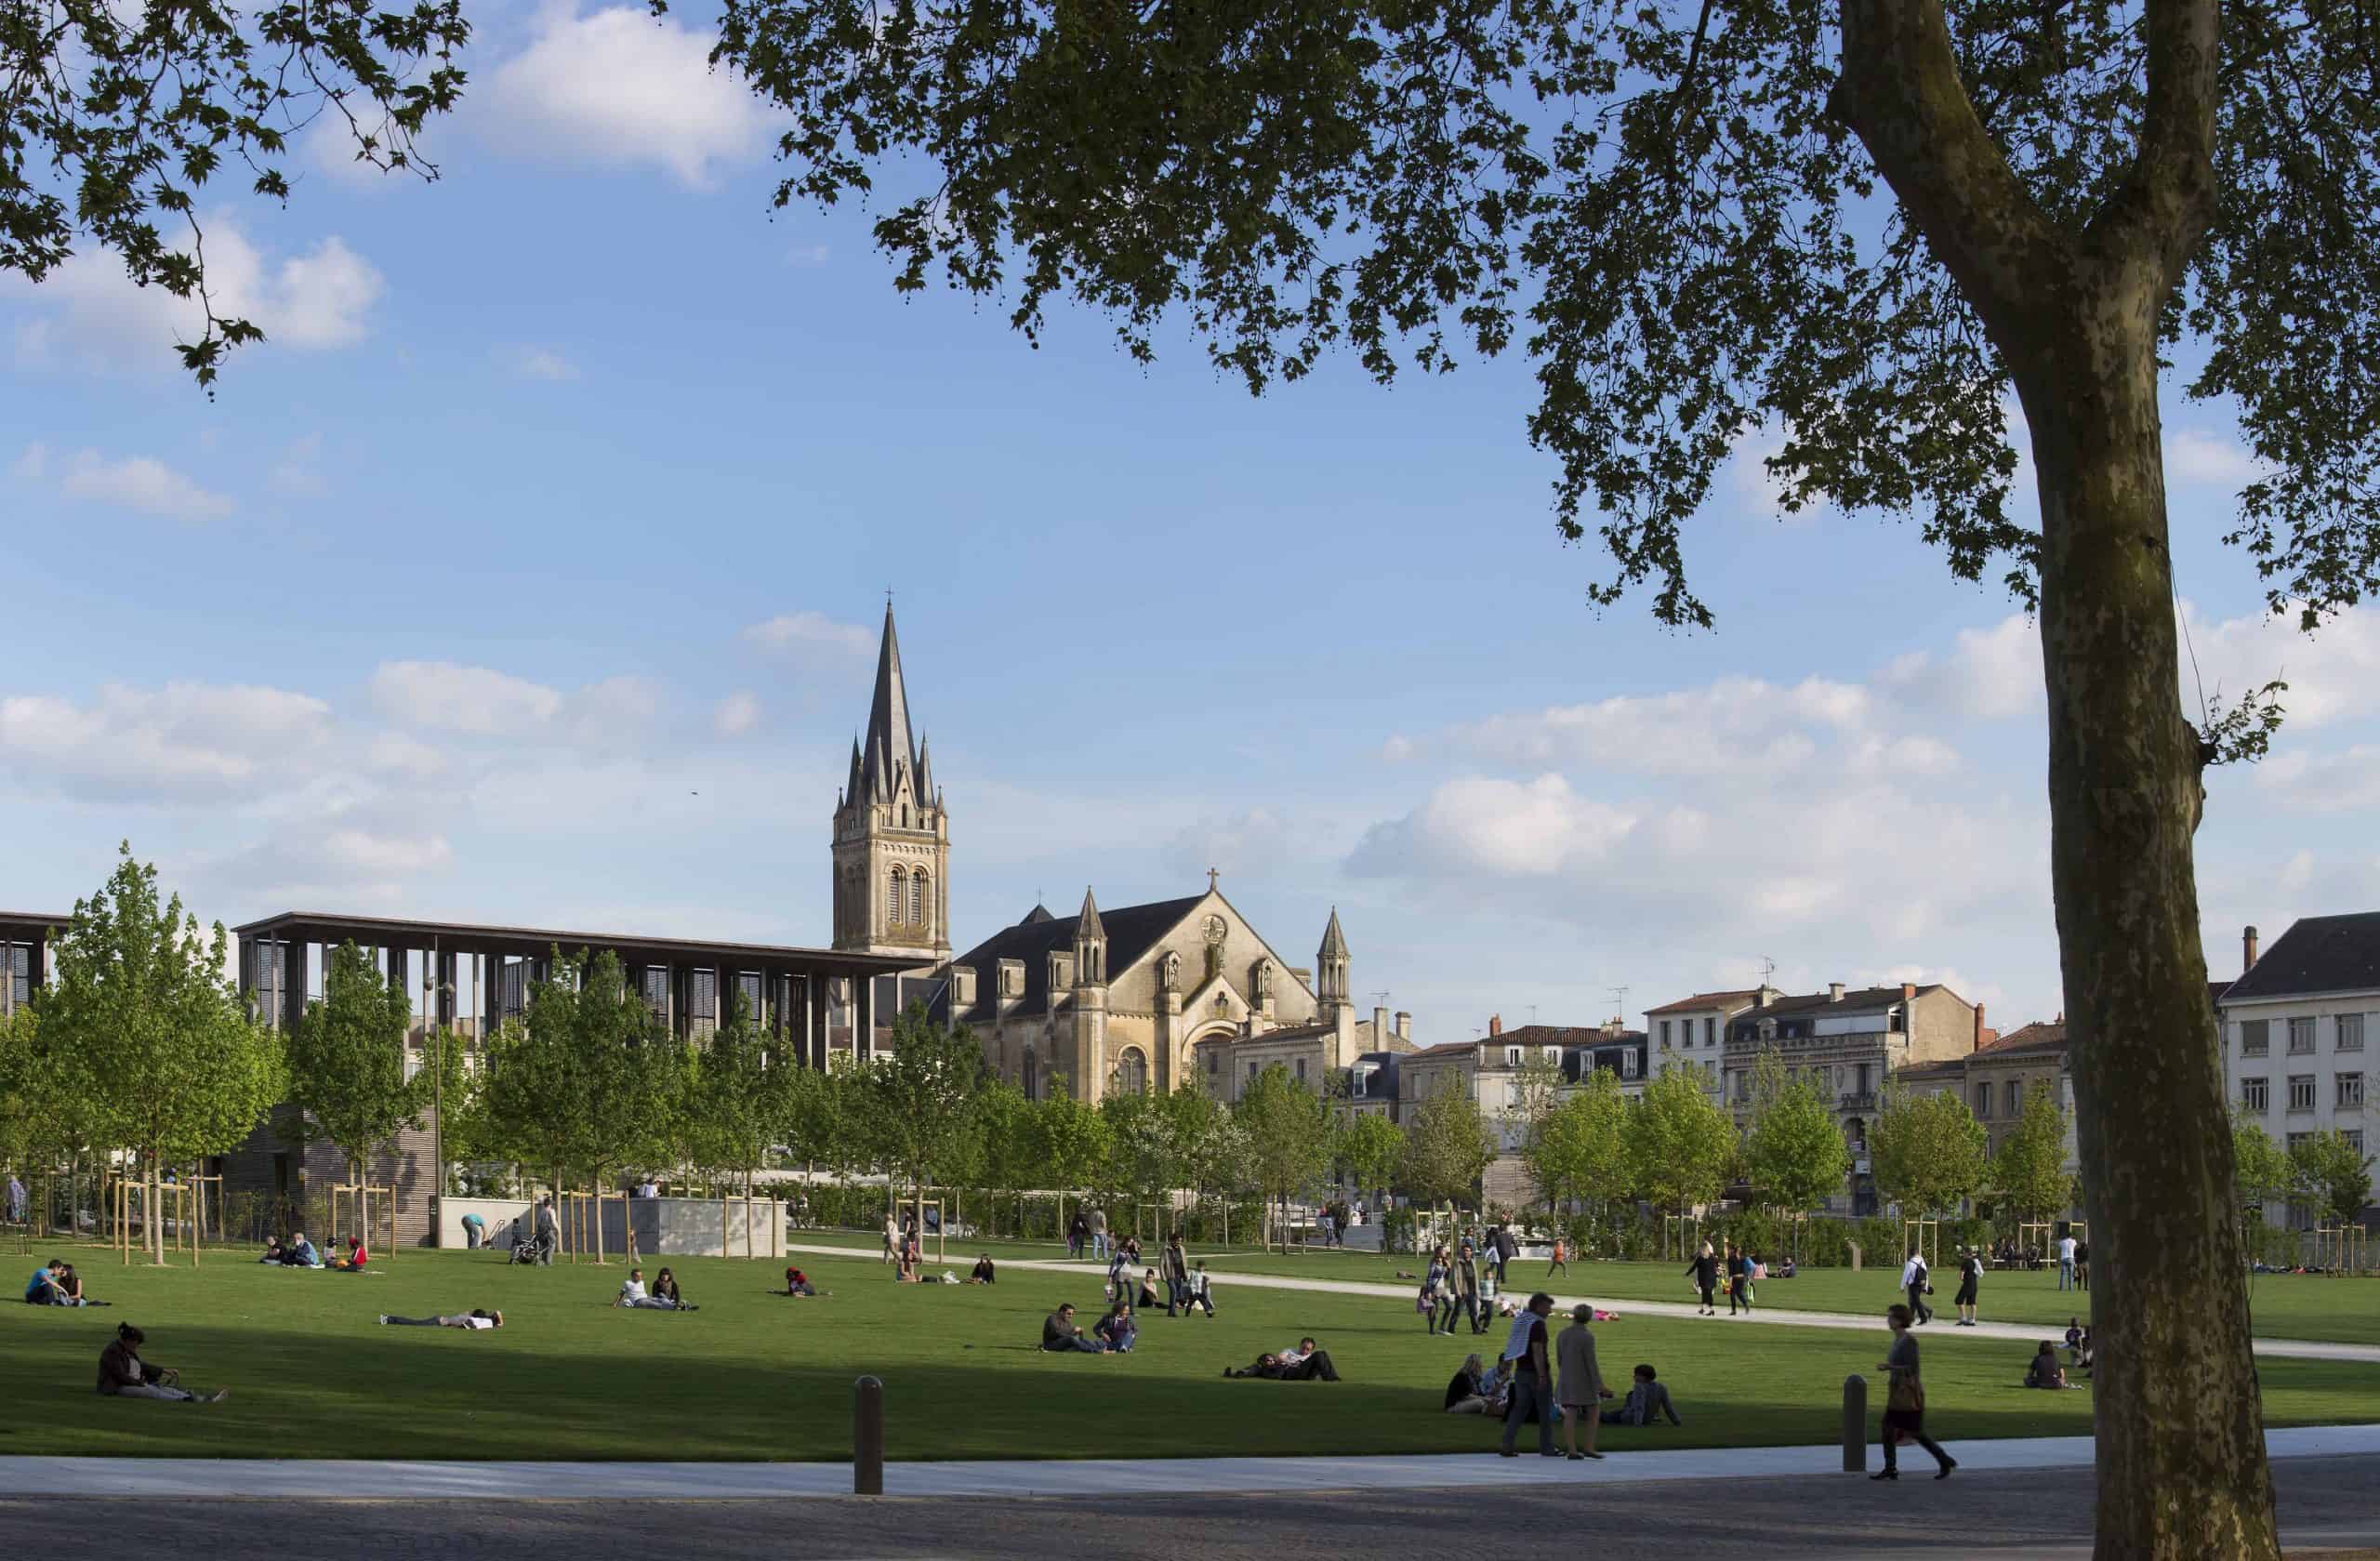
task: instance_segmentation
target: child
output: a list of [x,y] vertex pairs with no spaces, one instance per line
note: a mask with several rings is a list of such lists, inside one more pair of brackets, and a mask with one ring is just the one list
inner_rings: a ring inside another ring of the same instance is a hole
[[[1210,1296],[1210,1285],[1205,1261],[1198,1260],[1188,1278],[1189,1293],[1189,1306],[1202,1308],[1206,1316],[1212,1318],[1215,1314]],[[1186,1307],[1183,1315],[1189,1315]]]
[[2068,1349],[2074,1356],[2079,1365],[2081,1357],[2081,1348],[2084,1331],[2079,1322],[2079,1318],[2070,1316],[2069,1327],[2065,1334],[2065,1343]]
[[1634,1426],[1650,1426],[1658,1423],[1658,1417],[1665,1414],[1671,1425],[1683,1425],[1666,1386],[1658,1382],[1655,1368],[1648,1364],[1639,1364],[1633,1369],[1632,1385],[1622,1404],[1610,1417],[1615,1423]]

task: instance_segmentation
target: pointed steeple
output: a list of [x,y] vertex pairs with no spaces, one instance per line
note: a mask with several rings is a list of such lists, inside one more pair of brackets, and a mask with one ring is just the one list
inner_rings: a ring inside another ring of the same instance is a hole
[[1333,906],[1319,951],[1320,958],[1327,962],[1334,958],[1343,959],[1349,957],[1349,949]]
[[854,805],[858,802],[862,782],[862,757],[858,735],[854,734],[851,754],[849,778],[846,784],[844,795],[847,805]]
[[921,741],[919,749],[916,787],[920,806],[931,807],[936,803],[931,768],[930,741]]
[[892,606],[888,601],[868,725],[864,744],[864,789],[870,801],[889,800],[896,789],[899,772],[906,767],[914,779],[918,766]]
[[1076,934],[1078,942],[1105,938],[1104,931],[1091,890],[1088,886],[1079,917]]

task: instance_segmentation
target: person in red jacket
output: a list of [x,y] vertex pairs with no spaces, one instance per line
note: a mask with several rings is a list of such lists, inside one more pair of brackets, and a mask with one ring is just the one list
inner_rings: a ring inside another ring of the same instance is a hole
[[349,1250],[346,1256],[336,1261],[330,1265],[336,1270],[349,1272],[358,1272],[365,1270],[368,1261],[368,1252],[360,1238],[352,1236],[347,1238]]

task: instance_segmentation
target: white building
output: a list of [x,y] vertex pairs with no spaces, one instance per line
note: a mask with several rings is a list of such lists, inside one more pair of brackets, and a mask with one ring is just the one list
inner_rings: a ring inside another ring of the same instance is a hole
[[[2373,1099],[2373,1065],[2366,1039],[2380,1024],[2380,912],[2300,919],[2259,958],[2255,928],[2243,932],[2243,973],[2218,999],[2228,1093],[2285,1147],[2334,1128],[2360,1150],[2367,1147],[2367,1102]],[[2293,1207],[2288,1221],[2300,1228],[2310,1222],[2309,1210]]]
[[1730,1021],[1760,1001],[1779,996],[1771,988],[1702,992],[1646,1012],[1649,1071],[1658,1076],[1682,1069],[1702,1075],[1707,1091],[1715,1101],[1724,1097],[1726,1038]]

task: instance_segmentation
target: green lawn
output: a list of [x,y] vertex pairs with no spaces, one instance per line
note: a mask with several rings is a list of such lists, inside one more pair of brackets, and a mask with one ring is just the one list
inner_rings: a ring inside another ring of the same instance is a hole
[[[2254,1329],[2258,1337],[2380,1344],[2380,1280],[2265,1274],[2251,1279]],[[1887,1268],[1854,1272],[1844,1268],[1805,1269],[1792,1280],[1772,1279],[1759,1289],[1758,1303],[1784,1309],[1878,1315],[1899,1296],[1897,1261]],[[1194,1250],[1218,1275],[1234,1271],[1396,1284],[1396,1272],[1418,1273],[1421,1265],[1413,1256],[1325,1250],[1287,1256],[1250,1249]],[[2037,1325],[2061,1334],[2069,1316],[2089,1318],[2088,1301],[2105,1292],[2059,1292],[2055,1270],[1986,1272],[1980,1290],[1980,1320]],[[1697,1298],[1679,1263],[1575,1263],[1552,1284],[1556,1292],[1620,1303],[1641,1301],[1690,1303]],[[1064,1250],[1057,1243],[993,1242],[995,1256],[1062,1259]],[[802,1232],[798,1239],[877,1251],[880,1237],[845,1232]],[[1510,1290],[1523,1294],[1545,1282],[1546,1263],[1521,1259],[1512,1265]],[[1958,1284],[1954,1266],[1937,1268],[1935,1305],[1947,1314]],[[1155,1265],[1157,1248],[1144,1242],[1144,1265]]]
[[[864,1371],[886,1380],[889,1453],[899,1459],[1355,1453],[1485,1450],[1494,1428],[1438,1412],[1444,1382],[1474,1340],[1430,1338],[1403,1302],[1291,1291],[1221,1290],[1218,1319],[1150,1317],[1131,1356],[1043,1356],[1035,1348],[1041,1316],[1062,1299],[1093,1309],[1097,1280],[1014,1271],[996,1288],[898,1286],[872,1261],[801,1260],[832,1296],[794,1302],[766,1293],[776,1266],[701,1259],[672,1262],[700,1312],[684,1316],[609,1308],[622,1268],[514,1269],[483,1254],[401,1252],[377,1276],[287,1271],[218,1257],[202,1269],[124,1269],[69,1246],[93,1294],[119,1304],[88,1311],[9,1306],[0,1317],[0,1399],[12,1407],[0,1450],[22,1453],[391,1458],[833,1459],[849,1455],[850,1382]],[[1606,1377],[1621,1383],[1634,1361],[1657,1363],[1688,1422],[1681,1431],[1606,1431],[1606,1447],[1822,1443],[1836,1435],[1843,1376],[1872,1371],[1886,1341],[1844,1332],[1633,1317],[1598,1329]],[[1924,1340],[1935,1428],[1949,1439],[2088,1433],[2090,1394],[2023,1391],[2021,1346],[1936,1331]],[[2269,1424],[2369,1420],[2380,1403],[2380,1367],[2271,1359],[2262,1366]],[[117,1323],[128,1319],[149,1332],[151,1359],[182,1369],[192,1386],[231,1388],[227,1404],[201,1407],[105,1398],[92,1392],[97,1355]],[[1320,1336],[1346,1379],[1337,1385],[1222,1380],[1221,1369],[1309,1331]],[[478,1304],[505,1310],[509,1326],[495,1333],[377,1328],[375,1315],[462,1311]]]

